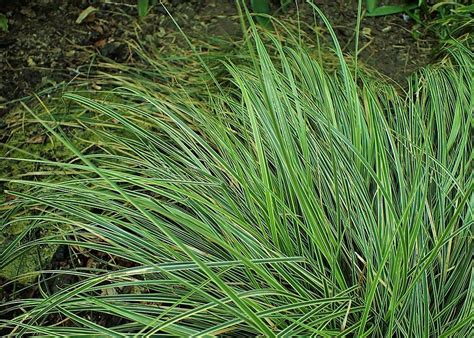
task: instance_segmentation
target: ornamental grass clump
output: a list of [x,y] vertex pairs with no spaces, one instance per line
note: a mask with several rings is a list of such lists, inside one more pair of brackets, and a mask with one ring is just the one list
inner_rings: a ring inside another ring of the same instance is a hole
[[[259,33],[252,23],[246,52],[221,54],[213,61],[211,52],[196,52],[208,76],[204,81],[188,80],[194,73],[170,64],[170,74],[152,57],[144,69],[122,67],[121,72],[101,74],[102,90],[96,93],[78,88],[36,108],[23,107],[46,129],[51,140],[69,149],[71,156],[61,162],[44,159],[15,159],[42,165],[42,180],[13,178],[9,181],[22,188],[12,192],[3,216],[3,229],[26,221],[25,230],[4,251],[2,265],[45,246],[67,246],[73,257],[89,257],[91,264],[42,271],[32,287],[38,288],[32,298],[17,286],[17,295],[0,307],[0,328],[13,334],[72,335],[78,334],[139,335],[165,334],[184,336],[210,335],[321,336],[467,336],[472,318],[472,261],[473,190],[472,155],[473,61],[471,51],[455,43],[441,63],[429,66],[410,78],[406,90],[369,75],[345,60],[335,41],[338,71],[328,71],[318,57],[295,37],[282,40],[273,33]],[[76,125],[96,135],[94,143],[83,147],[70,134],[71,126],[60,121],[63,116],[75,116]],[[66,278],[69,282],[53,289],[51,282]],[[182,84],[164,80],[178,77],[185,76]]]

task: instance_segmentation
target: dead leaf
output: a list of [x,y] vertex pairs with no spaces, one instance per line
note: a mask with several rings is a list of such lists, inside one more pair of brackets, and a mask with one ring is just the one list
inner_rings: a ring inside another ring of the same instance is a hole
[[166,32],[164,28],[160,26],[157,33],[156,33],[158,37],[162,38],[163,37],[166,35]]
[[32,18],[36,17],[36,13],[31,9],[33,8],[26,7],[24,5],[20,11],[20,13],[30,18]]
[[104,35],[104,30],[102,26],[97,24],[95,24],[92,28],[93,30],[102,35],[103,33]]
[[117,292],[115,288],[104,288],[106,289],[102,289],[101,292],[102,295],[111,296],[117,295]]
[[366,37],[371,37],[372,30],[370,29],[372,28],[366,27],[365,26],[362,30],[362,34]]
[[46,140],[46,136],[44,135],[37,135],[32,137],[25,142],[28,144],[42,144]]
[[35,67],[37,64],[36,63],[31,56],[29,58],[28,56],[27,63],[29,67]]
[[86,263],[86,268],[90,268],[95,267],[96,263],[95,262],[92,258],[88,258],[88,259]]
[[94,44],[95,47],[100,49],[104,47],[106,43],[106,39],[101,39],[97,41]]

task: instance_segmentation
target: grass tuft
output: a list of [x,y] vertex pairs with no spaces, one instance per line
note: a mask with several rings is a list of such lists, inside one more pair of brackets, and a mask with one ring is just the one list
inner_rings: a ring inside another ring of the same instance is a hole
[[[205,80],[190,80],[194,75],[175,60],[163,65],[151,57],[146,68],[123,68],[121,73],[102,75],[103,90],[95,94],[81,89],[64,94],[54,105],[24,109],[43,126],[50,139],[66,148],[69,155],[64,161],[18,158],[9,161],[35,162],[43,168],[42,180],[14,177],[8,182],[22,188],[7,193],[13,197],[3,204],[2,230],[24,221],[29,226],[3,251],[0,267],[43,246],[68,246],[76,263],[87,258],[93,263],[40,272],[33,298],[20,289],[0,309],[0,329],[13,334],[69,335],[84,334],[122,335],[127,334],[213,335],[326,336],[467,336],[473,315],[472,232],[473,219],[472,128],[473,95],[472,52],[454,44],[445,60],[412,76],[405,92],[358,69],[357,82],[338,48],[339,71],[329,73],[316,55],[295,37],[283,41],[272,33],[259,34],[252,24],[248,34],[249,49],[244,56],[215,50],[203,54]],[[82,128],[95,137],[88,142],[71,137],[73,128]],[[64,117],[78,116],[66,124]]]

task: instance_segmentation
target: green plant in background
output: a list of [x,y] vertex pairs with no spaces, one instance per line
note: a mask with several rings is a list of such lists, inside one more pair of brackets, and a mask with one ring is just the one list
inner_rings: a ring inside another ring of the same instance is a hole
[[405,13],[415,9],[421,6],[424,2],[424,0],[414,0],[409,3],[402,5],[389,5],[379,6],[379,0],[366,0],[367,16],[383,16],[395,14],[400,13]]
[[[270,27],[270,22],[268,17],[271,13],[271,5],[270,0],[250,0],[250,7],[255,15],[256,13],[256,21],[261,25],[265,27]],[[280,0],[280,9],[284,9],[288,7],[292,0]],[[258,14],[266,14],[263,16]]]
[[417,23],[413,26],[413,34],[415,37],[420,35],[419,28],[425,28],[435,32],[442,42],[452,38],[458,38],[462,35],[468,35],[464,38],[472,40],[470,36],[474,22],[474,6],[468,0],[440,1],[430,5],[426,0],[420,0],[412,1],[403,5],[390,5],[378,6],[379,0],[366,0],[367,16],[382,16],[400,13],[405,13]]
[[452,38],[457,38],[466,34],[472,34],[472,28],[474,25],[474,5],[467,1],[444,1],[438,2],[429,8],[429,14],[436,17],[426,25],[435,32],[442,41]]
[[[0,328],[21,335],[138,335],[209,336],[216,335],[408,337],[468,336],[473,313],[472,236],[473,217],[472,128],[473,58],[470,50],[454,42],[442,64],[425,68],[409,80],[406,92],[359,72],[359,81],[355,81],[331,27],[339,68],[336,73],[327,70],[299,38],[258,31],[251,21],[252,36],[246,35],[247,51],[199,52],[200,66],[185,52],[167,62],[143,54],[143,66],[107,65],[117,71],[100,73],[102,92],[89,93],[83,85],[46,105],[23,109],[44,127],[51,139],[69,149],[71,156],[63,161],[20,157],[26,154],[18,151],[18,162],[42,164],[41,180],[29,180],[22,176],[8,180],[26,189],[9,192],[14,198],[5,203],[0,225],[3,230],[25,221],[30,225],[3,252],[0,269],[14,259],[44,246],[67,245],[72,251],[88,255],[95,265],[46,272],[34,287],[41,291],[26,299],[19,297],[0,306]],[[83,150],[67,135],[72,115],[78,127],[96,135],[96,140]],[[51,289],[49,280],[74,275],[76,279],[58,289]],[[46,235],[22,239],[50,228]],[[105,325],[100,318],[112,318]],[[56,325],[59,317],[64,325]]]
[[158,1],[159,0],[150,0],[152,1],[146,0],[137,0],[137,6],[138,16],[141,18],[146,16],[148,12],[150,4],[151,5],[157,5]]
[[143,17],[147,14],[149,6],[149,0],[136,0],[138,1],[137,4],[138,13],[139,17]]
[[0,13],[0,30],[5,31],[3,32],[8,32],[8,20],[4,14]]
[[270,23],[268,18],[269,17],[260,15],[261,14],[270,15],[271,11],[271,7],[270,2],[269,0],[251,0],[251,3],[250,1],[252,11],[256,14],[256,21],[261,25],[265,27],[269,27]]

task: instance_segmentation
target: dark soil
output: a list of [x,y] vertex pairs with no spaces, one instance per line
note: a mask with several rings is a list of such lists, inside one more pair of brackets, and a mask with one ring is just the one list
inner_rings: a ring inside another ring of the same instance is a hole
[[[8,18],[9,32],[0,32],[0,116],[4,115],[11,106],[7,102],[27,96],[40,89],[50,87],[62,81],[69,81],[76,75],[78,67],[93,62],[96,53],[119,62],[128,61],[129,53],[126,41],[138,40],[144,43],[157,35],[165,40],[167,31],[175,28],[164,8],[153,8],[150,14],[142,20],[138,20],[136,10],[136,0],[123,1],[112,4],[107,4],[100,1],[73,0],[69,1],[42,0],[34,1],[0,1],[0,13],[4,13]],[[235,14],[232,1],[178,1],[164,1],[168,10],[187,31],[193,25],[206,32],[207,25],[218,15],[226,17]],[[91,5],[98,10],[87,16],[79,25],[76,21],[81,13]],[[239,25],[228,25],[219,28],[215,33],[226,33],[227,29],[238,31]]]
[[[152,8],[150,14],[141,21],[137,20],[136,1],[132,0],[107,4],[102,1],[73,0],[69,1],[40,0],[35,1],[0,1],[0,12],[8,16],[9,32],[0,32],[0,116],[4,115],[12,105],[7,102],[30,95],[34,92],[71,79],[76,75],[78,66],[92,63],[97,53],[120,62],[128,61],[129,53],[126,42],[134,39],[145,43],[158,37],[166,42],[168,30],[177,30],[162,7]],[[415,40],[412,35],[413,21],[400,15],[366,18],[362,21],[359,47],[364,49],[359,56],[364,62],[397,81],[402,81],[407,75],[428,62],[432,43],[427,38]],[[224,35],[235,36],[240,34],[240,26],[235,17],[237,13],[234,0],[169,0],[164,2],[169,11],[188,34]],[[317,0],[316,4],[323,10],[333,25],[346,52],[354,52],[354,33],[357,14],[357,0]],[[301,20],[310,23],[314,21],[312,9],[301,0],[299,7]],[[75,22],[81,12],[91,5],[98,9],[79,24]],[[278,15],[296,18],[296,5],[291,5],[287,11],[279,11]]]

